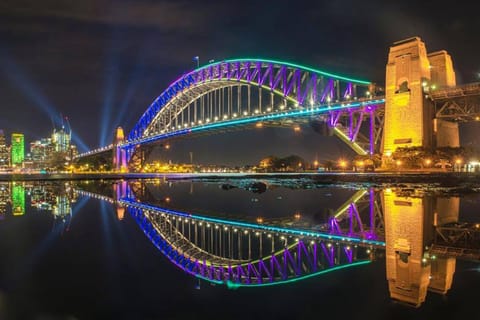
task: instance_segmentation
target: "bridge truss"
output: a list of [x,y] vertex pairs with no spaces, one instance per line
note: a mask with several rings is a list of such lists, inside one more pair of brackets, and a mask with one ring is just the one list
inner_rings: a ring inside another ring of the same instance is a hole
[[480,83],[472,83],[470,84],[462,85],[450,88],[442,88],[433,91],[428,94],[429,98],[434,102],[436,113],[436,118],[452,121],[459,121],[463,122],[468,121],[480,121]]
[[[210,132],[243,126],[261,126],[265,124],[283,126],[293,126],[299,123],[320,120],[331,128],[333,134],[338,136],[359,154],[373,154],[381,136],[382,121],[380,105],[384,102],[383,98],[372,98],[370,90],[374,90],[370,82],[338,76],[318,70],[294,64],[270,60],[250,59],[236,59],[223,61],[205,66],[184,75],[172,84],[151,104],[130,133],[126,141],[119,146],[127,151],[127,160],[134,159],[134,170],[146,155],[138,155],[142,146],[156,141],[190,134]],[[362,126],[368,127],[363,134]]]

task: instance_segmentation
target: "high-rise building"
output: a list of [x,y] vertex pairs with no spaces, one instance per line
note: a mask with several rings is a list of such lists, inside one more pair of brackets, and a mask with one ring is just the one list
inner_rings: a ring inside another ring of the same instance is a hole
[[55,147],[52,142],[51,138],[43,138],[39,140],[30,143],[30,152],[34,168],[44,168],[48,167],[48,165],[53,156],[53,154]]
[[24,139],[24,135],[20,133],[12,133],[11,140],[11,162],[12,166],[21,166],[23,162],[25,154]]
[[6,144],[6,140],[5,138],[4,131],[0,129],[0,169],[9,167],[10,165],[10,155],[9,148]]
[[71,143],[70,150],[69,154],[70,160],[75,158],[78,154],[78,150],[76,145],[72,144]]
[[67,132],[63,126],[61,129],[57,131],[58,130],[54,129],[51,140],[54,145],[56,153],[57,152],[65,152],[69,150],[71,138],[71,132]]

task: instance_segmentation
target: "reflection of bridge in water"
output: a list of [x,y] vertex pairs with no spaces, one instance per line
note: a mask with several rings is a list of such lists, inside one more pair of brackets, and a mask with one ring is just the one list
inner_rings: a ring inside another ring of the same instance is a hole
[[[387,276],[391,298],[419,307],[429,291],[445,294],[451,287],[457,258],[480,261],[479,233],[478,225],[459,224],[459,197],[435,197],[418,189],[392,189],[378,190],[372,188],[358,191],[321,224],[308,226],[288,226],[267,221],[234,221],[223,217],[205,216],[141,202],[140,194],[145,193],[145,188],[123,182],[115,186],[117,208],[122,214],[125,209],[130,213],[153,244],[173,263],[186,272],[200,279],[218,284],[223,283],[231,287],[245,286],[250,287],[289,283],[341,269],[365,264],[385,254]],[[99,195],[92,195],[98,198],[113,200]],[[79,190],[80,194],[89,194]]]

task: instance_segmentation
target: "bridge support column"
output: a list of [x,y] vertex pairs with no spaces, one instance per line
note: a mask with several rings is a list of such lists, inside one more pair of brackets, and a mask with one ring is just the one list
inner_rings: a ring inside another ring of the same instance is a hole
[[112,169],[117,172],[128,172],[127,161],[127,157],[126,150],[119,146],[121,143],[125,141],[124,133],[123,128],[119,126],[115,131],[115,135],[113,143],[113,155],[112,159],[113,159]]
[[458,125],[453,123],[446,123],[440,120],[434,121],[434,105],[428,98],[428,92],[439,87],[455,86],[455,75],[450,55],[444,50],[428,54],[424,43],[417,37],[407,39],[396,42],[390,49],[386,68],[385,113],[384,141],[382,153],[384,157],[384,165],[388,164],[390,155],[400,147],[419,147],[427,150],[436,147],[450,146],[459,147]]
[[430,79],[430,66],[425,45],[417,36],[406,40],[396,42],[390,49],[386,71],[384,143],[382,153],[388,157],[399,147],[417,147],[432,148],[432,132],[433,106],[425,103],[424,86]]

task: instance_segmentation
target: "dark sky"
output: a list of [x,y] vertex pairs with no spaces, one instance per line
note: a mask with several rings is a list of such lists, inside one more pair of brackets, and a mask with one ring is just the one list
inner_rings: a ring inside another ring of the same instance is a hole
[[[323,70],[369,80],[383,84],[388,48],[395,41],[417,35],[425,41],[429,52],[444,49],[452,55],[459,83],[477,81],[480,70],[478,31],[480,26],[476,11],[468,1],[457,1],[447,8],[436,1],[312,1],[228,1],[66,0],[62,1],[42,0],[0,0],[0,87],[1,105],[0,126],[9,134],[13,131],[25,132],[27,142],[50,134],[54,121],[59,127],[62,117],[68,117],[80,150],[111,143],[113,129],[119,124],[129,131],[150,103],[178,76],[194,67],[193,56],[200,56],[200,62],[238,57],[257,57],[281,59],[313,66]],[[343,146],[331,147],[338,142],[330,141],[310,147],[302,146],[308,153],[302,155],[308,158],[317,153],[343,153]],[[222,138],[212,137],[220,145],[228,139],[243,147],[250,136],[246,134],[230,134]],[[298,138],[290,145],[301,145],[308,140]],[[278,144],[294,134],[274,133],[283,137]],[[192,147],[184,147],[201,149],[200,140]],[[278,153],[293,153],[284,149]]]

